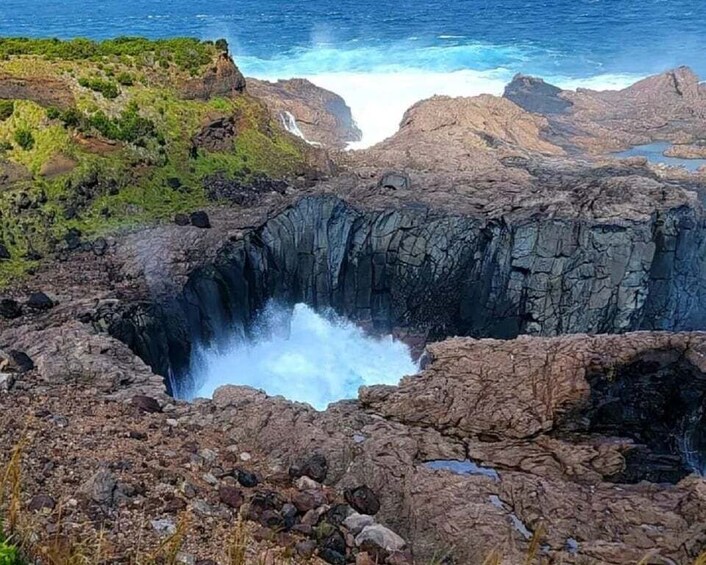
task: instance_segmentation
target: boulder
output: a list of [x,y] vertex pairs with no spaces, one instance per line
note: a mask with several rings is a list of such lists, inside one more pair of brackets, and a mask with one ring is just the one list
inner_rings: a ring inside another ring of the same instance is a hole
[[47,296],[44,292],[36,292],[31,294],[25,304],[29,308],[35,310],[44,311],[53,308],[55,304],[53,300]]
[[289,471],[289,475],[294,478],[298,478],[303,476],[307,476],[317,482],[322,483],[325,481],[328,471],[328,463],[326,457],[320,453],[316,453],[306,459],[290,467]]
[[374,524],[365,527],[355,538],[356,546],[363,548],[367,548],[372,547],[383,550],[387,552],[392,552],[399,551],[405,548],[406,544],[405,540],[391,530],[380,524]]

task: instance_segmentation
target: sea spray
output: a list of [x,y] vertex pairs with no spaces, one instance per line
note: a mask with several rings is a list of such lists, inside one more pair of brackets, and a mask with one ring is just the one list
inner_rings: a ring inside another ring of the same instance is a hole
[[290,309],[270,303],[258,317],[254,329],[248,338],[238,338],[219,348],[199,348],[193,356],[190,389],[175,391],[180,398],[211,397],[216,388],[228,384],[248,385],[263,390],[271,395],[281,395],[291,400],[305,402],[320,410],[325,409],[329,403],[346,398],[356,398],[359,386],[378,384],[397,384],[402,376],[416,373],[418,369],[407,346],[390,336],[374,337],[366,334],[360,327],[331,313],[318,313],[304,304],[298,304]]

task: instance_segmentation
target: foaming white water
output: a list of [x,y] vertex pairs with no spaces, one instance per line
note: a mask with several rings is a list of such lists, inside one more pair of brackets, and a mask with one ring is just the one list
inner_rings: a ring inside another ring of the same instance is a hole
[[320,146],[320,143],[308,140],[304,134],[299,127],[297,123],[296,119],[292,113],[288,111],[284,111],[280,113],[281,122],[284,128],[291,133],[296,136],[300,138],[309,144],[313,146]]
[[253,337],[248,339],[235,339],[225,347],[218,349],[201,349],[195,353],[192,364],[193,391],[182,391],[181,397],[211,397],[218,387],[228,384],[248,385],[263,390],[271,395],[281,395],[289,399],[308,403],[321,411],[330,403],[338,400],[356,397],[359,386],[378,384],[397,384],[402,376],[416,373],[418,369],[412,358],[408,347],[390,336],[379,338],[368,336],[356,325],[332,314],[322,315],[303,304],[298,304],[291,310],[270,304],[259,318]]
[[261,59],[245,55],[236,56],[241,69],[249,76],[272,81],[293,78],[305,78],[317,85],[341,95],[352,109],[353,116],[363,134],[362,141],[350,145],[352,149],[370,147],[395,133],[406,110],[419,101],[435,95],[460,96],[473,96],[481,94],[501,95],[505,86],[517,72],[538,76],[565,89],[588,88],[599,90],[624,88],[644,76],[632,74],[601,74],[569,76],[550,71],[559,54],[530,45],[499,45],[450,41],[443,45],[431,45],[410,41],[378,46],[335,46],[312,38],[312,46],[269,59]]

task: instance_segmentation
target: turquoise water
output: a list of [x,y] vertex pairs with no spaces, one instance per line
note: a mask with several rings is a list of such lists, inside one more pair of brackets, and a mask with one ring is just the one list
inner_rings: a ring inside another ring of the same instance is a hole
[[684,159],[664,156],[664,152],[672,146],[669,142],[657,142],[649,144],[636,146],[628,150],[614,154],[621,158],[633,157],[638,156],[647,158],[650,163],[661,164],[677,167],[683,167],[689,170],[694,171],[701,167],[706,165],[706,159]]

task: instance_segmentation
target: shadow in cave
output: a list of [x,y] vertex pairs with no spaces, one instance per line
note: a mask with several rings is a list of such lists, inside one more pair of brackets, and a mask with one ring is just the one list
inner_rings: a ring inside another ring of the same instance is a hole
[[617,483],[634,483],[642,481],[675,483],[693,472],[703,474],[706,464],[706,421],[704,417],[704,403],[706,399],[706,375],[675,350],[660,350],[641,354],[629,363],[616,367],[611,372],[602,371],[587,375],[592,390],[590,399],[580,412],[571,416],[573,431],[613,437],[628,437],[636,443],[625,455],[625,468],[608,479]]

